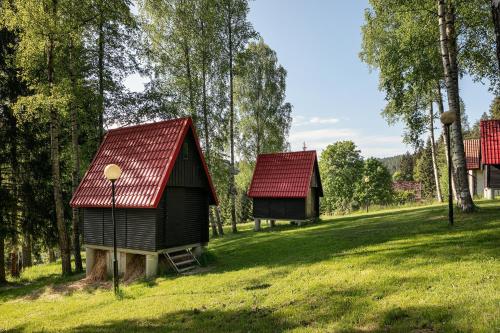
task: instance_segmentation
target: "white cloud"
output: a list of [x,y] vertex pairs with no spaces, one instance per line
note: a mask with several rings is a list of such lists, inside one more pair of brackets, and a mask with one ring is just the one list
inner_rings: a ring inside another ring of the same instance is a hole
[[293,118],[292,125],[295,126],[301,126],[313,124],[319,125],[318,124],[324,125],[322,124],[334,124],[339,122],[338,118],[329,117],[331,118],[319,117],[312,117],[296,116],[294,117]]
[[311,129],[297,130],[296,128],[292,128],[289,139],[292,151],[301,150],[305,141],[307,149],[313,149],[318,151],[319,153],[329,145],[338,141],[347,140],[353,141],[358,147],[364,157],[383,157],[397,155],[405,152],[407,148],[402,142],[402,138],[398,136],[382,135],[366,135],[360,131],[348,128],[331,128]]
[[309,122],[313,124],[334,124],[339,122],[339,119],[335,118],[325,118],[317,117],[314,117],[310,118]]

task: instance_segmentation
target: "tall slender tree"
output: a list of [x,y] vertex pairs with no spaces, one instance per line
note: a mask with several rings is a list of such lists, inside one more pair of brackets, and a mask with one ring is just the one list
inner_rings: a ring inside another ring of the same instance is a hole
[[66,11],[68,4],[65,0],[50,0],[40,1],[30,0],[28,1],[15,1],[8,3],[6,24],[8,28],[20,31],[20,45],[16,57],[19,65],[23,70],[23,78],[30,84],[30,88],[34,92],[33,96],[19,98],[17,102],[17,108],[21,109],[26,108],[34,112],[44,112],[50,122],[50,142],[53,194],[58,234],[59,245],[61,253],[63,275],[71,273],[70,244],[64,214],[63,189],[61,170],[61,145],[60,138],[61,134],[60,123],[62,113],[67,105],[68,97],[66,93],[64,77],[56,75],[64,62],[64,56],[62,52],[62,40],[66,35],[69,23]]
[[451,125],[452,156],[456,179],[459,204],[464,212],[470,212],[474,210],[474,206],[468,185],[465,155],[462,134],[460,105],[459,88],[459,73],[457,55],[457,45],[455,29],[455,5],[450,1],[442,0],[438,0],[439,34],[440,32],[440,48],[444,71],[445,84],[447,89],[449,110],[457,115],[457,120]]
[[247,0],[223,0],[219,2],[224,19],[224,28],[222,34],[225,56],[227,61],[229,85],[229,137],[230,159],[229,191],[230,195],[230,203],[231,225],[233,234],[237,232],[236,217],[236,195],[235,176],[236,172],[235,165],[235,141],[236,135],[235,131],[236,117],[234,106],[234,69],[236,56],[243,50],[246,44],[251,38],[256,37],[256,33],[251,24],[247,19],[249,9]]
[[284,151],[287,146],[287,138],[291,123],[291,105],[285,102],[286,78],[286,70],[278,62],[276,54],[261,38],[258,42],[250,43],[244,52],[240,54],[237,60],[235,70],[235,102],[239,117],[238,127],[241,135],[238,146],[241,155],[251,162],[255,161],[258,155],[263,152]]

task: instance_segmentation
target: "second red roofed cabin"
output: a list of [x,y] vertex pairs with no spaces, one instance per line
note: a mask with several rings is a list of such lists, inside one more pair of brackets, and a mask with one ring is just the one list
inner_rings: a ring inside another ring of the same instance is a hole
[[277,219],[295,221],[300,224],[304,220],[316,220],[319,216],[319,198],[323,196],[323,192],[316,153],[316,151],[293,152],[262,154],[258,156],[252,180],[248,194],[253,200],[253,214],[255,221],[255,230],[260,230],[260,220],[265,219],[270,220],[272,226]]

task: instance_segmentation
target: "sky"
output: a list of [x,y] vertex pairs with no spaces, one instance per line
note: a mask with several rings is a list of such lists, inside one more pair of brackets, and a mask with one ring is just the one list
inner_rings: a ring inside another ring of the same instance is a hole
[[[404,153],[412,148],[402,143],[403,125],[389,126],[380,114],[385,104],[384,94],[378,90],[378,75],[358,58],[361,47],[361,29],[364,19],[364,11],[368,6],[368,0],[345,1],[341,0],[256,0],[250,2],[249,20],[267,44],[276,51],[280,63],[287,71],[287,101],[293,105],[293,121],[289,139],[292,150],[301,150],[305,141],[307,149],[323,150],[327,145],[340,140],[352,140],[359,148],[364,157],[386,157]],[[479,118],[483,112],[487,112],[494,96],[488,92],[487,86],[473,81],[466,77],[460,81],[461,96],[465,103],[466,112],[471,122]],[[126,81],[126,85],[133,90],[142,89],[142,80],[135,74]]]

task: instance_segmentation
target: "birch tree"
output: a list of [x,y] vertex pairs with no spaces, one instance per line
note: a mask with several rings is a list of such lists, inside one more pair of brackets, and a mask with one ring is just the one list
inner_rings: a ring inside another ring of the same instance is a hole
[[224,21],[223,28],[221,36],[224,47],[224,56],[227,64],[229,85],[228,93],[229,105],[229,139],[230,161],[229,189],[230,193],[230,205],[231,225],[233,234],[237,232],[236,217],[236,196],[235,175],[236,171],[235,166],[235,139],[238,133],[235,133],[236,117],[234,106],[234,69],[236,56],[243,50],[248,40],[256,36],[256,34],[247,18],[249,9],[247,0],[223,0],[219,2],[220,11],[223,13]]
[[235,103],[239,116],[238,126],[241,138],[237,146],[242,156],[251,162],[255,161],[259,154],[265,152],[277,152],[285,150],[287,146],[287,138],[291,124],[291,105],[285,102],[286,82],[286,70],[278,62],[276,53],[261,39],[257,42],[253,42],[239,55],[235,69]]

